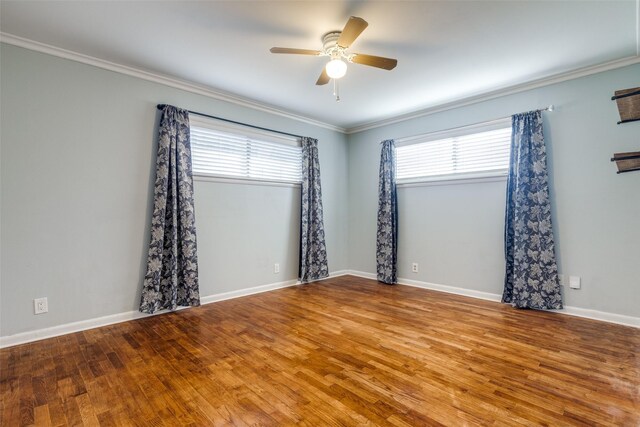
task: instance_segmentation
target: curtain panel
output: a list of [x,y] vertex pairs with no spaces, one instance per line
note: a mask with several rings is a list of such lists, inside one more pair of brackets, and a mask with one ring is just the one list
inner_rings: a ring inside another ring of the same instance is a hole
[[558,276],[554,245],[548,183],[546,155],[541,111],[533,111],[512,116],[512,138],[509,171],[507,185],[505,223],[505,249],[506,269],[504,290],[502,301],[519,308],[546,309],[562,309],[562,299]]
[[328,267],[323,219],[323,211],[319,159],[318,154],[317,139],[303,137],[301,141],[302,145],[302,180],[301,203],[300,245],[299,264],[299,280],[303,283],[328,277]]
[[200,306],[195,218],[191,164],[189,112],[172,106],[165,106],[161,112],[157,149],[155,186],[147,269],[143,285],[140,307],[140,312],[151,313],[164,309],[174,310],[179,306]]
[[389,284],[397,283],[397,252],[398,222],[397,199],[395,144],[394,140],[384,140],[382,144],[379,174],[378,208],[377,217],[377,237],[376,254],[377,276],[378,281]]

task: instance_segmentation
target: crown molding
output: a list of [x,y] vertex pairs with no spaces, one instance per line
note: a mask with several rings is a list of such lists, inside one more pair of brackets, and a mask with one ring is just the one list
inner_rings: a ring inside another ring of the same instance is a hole
[[463,97],[453,101],[446,103],[400,115],[396,115],[385,119],[370,122],[357,126],[346,129],[346,134],[353,134],[364,131],[410,120],[490,100],[501,97],[526,91],[567,81],[640,63],[640,56],[631,56],[628,57],[570,71],[552,75],[520,84],[500,87],[500,88],[478,94],[473,96]]
[[0,31],[0,42],[70,60],[164,85],[241,106],[294,120],[330,130],[347,134],[353,134],[430,115],[546,86],[640,63],[640,56],[632,56],[570,71],[550,75],[542,78],[519,84],[500,87],[496,89],[471,96],[462,97],[453,101],[399,115],[390,116],[384,119],[367,122],[357,126],[345,128],[334,125],[303,116],[243,97],[206,86],[200,85],[173,77],[150,72],[104,60],[6,33]]
[[640,57],[640,0],[636,0],[636,55]]
[[127,66],[42,43],[4,32],[0,32],[0,42],[65,59],[134,77],[215,99],[256,110],[283,117],[330,130],[345,133],[346,129],[310,118],[263,103],[206,86],[200,85],[173,77]]

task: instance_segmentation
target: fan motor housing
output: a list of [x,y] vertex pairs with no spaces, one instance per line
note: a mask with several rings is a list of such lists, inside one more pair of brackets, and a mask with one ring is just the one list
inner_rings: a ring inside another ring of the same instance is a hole
[[325,33],[322,37],[321,39],[323,43],[323,50],[326,52],[336,47],[337,45],[337,41],[339,38],[342,32],[340,31],[330,31],[332,32]]

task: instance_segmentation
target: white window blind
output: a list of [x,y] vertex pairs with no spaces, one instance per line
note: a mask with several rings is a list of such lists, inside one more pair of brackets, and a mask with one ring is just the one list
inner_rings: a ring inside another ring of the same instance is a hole
[[267,181],[277,181],[297,183],[301,182],[301,147],[296,139],[276,136],[270,134],[237,127],[232,127],[191,117],[190,122],[190,128],[192,156],[192,169],[194,175],[254,180]]
[[405,183],[435,180],[493,176],[504,174],[508,169],[510,150],[511,127],[502,122],[498,128],[479,132],[477,130],[482,127],[477,125],[465,130],[460,128],[454,132],[445,132],[414,138],[405,143],[399,142],[396,150],[397,176],[398,183]]

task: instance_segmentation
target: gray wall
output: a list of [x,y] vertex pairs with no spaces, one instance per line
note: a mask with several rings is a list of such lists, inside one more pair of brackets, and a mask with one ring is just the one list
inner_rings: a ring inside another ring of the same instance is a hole
[[[347,171],[346,136],[333,131],[101,69],[3,44],[0,51],[1,99],[1,241],[0,334],[4,336],[87,319],[136,310],[145,269],[157,120],[156,104],[163,103],[318,138],[322,176],[326,234],[330,271],[347,269]],[[295,279],[297,275],[298,250],[299,188],[218,183],[196,181],[195,192],[202,296]],[[49,314],[33,315],[33,298],[46,296],[49,300]],[[281,263],[281,273],[273,274],[273,263]]]
[[[544,113],[546,142],[548,147],[553,215],[560,273],[582,276],[582,290],[565,290],[565,305],[640,317],[640,172],[616,175],[614,166],[609,160],[613,153],[640,150],[640,122],[616,126],[618,115],[615,103],[609,100],[615,90],[640,86],[640,64],[590,76],[431,115],[351,135],[349,141],[349,265],[351,269],[375,274],[375,248],[377,189],[380,141],[472,124],[554,104],[557,111]],[[399,188],[399,277],[501,295],[504,268],[502,239],[504,220],[505,181],[497,182]],[[411,262],[419,262],[419,273],[411,273]]]
[[[145,267],[152,185],[157,103],[167,103],[319,139],[329,263],[330,271],[349,269],[375,273],[375,226],[379,142],[383,139],[425,133],[488,120],[555,103],[557,111],[545,115],[559,265],[562,273],[583,276],[583,290],[567,292],[566,304],[639,317],[640,285],[640,226],[640,173],[616,175],[609,158],[613,152],[640,150],[640,123],[616,126],[617,110],[609,98],[615,89],[638,86],[639,65],[566,82],[344,137],[333,131],[112,72],[2,44],[0,67],[1,82],[0,153],[0,336],[135,310]],[[400,218],[400,277],[498,294],[502,292],[502,236],[505,182],[498,182],[401,188],[399,192]],[[299,190],[295,188],[195,181],[202,296],[295,279],[297,271],[297,231]],[[33,298],[48,296],[49,314],[33,316]],[[410,273],[410,263],[419,262],[420,273]],[[281,274],[272,273],[275,262],[281,263]]]

